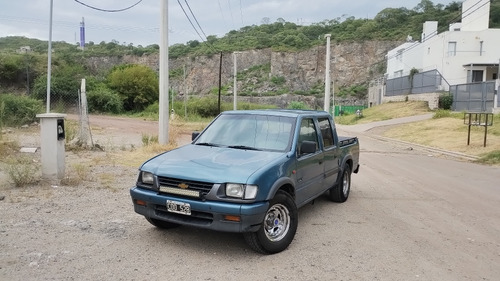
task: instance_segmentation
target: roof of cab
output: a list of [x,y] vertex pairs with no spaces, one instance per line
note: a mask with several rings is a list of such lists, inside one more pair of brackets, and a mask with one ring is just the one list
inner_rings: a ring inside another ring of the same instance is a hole
[[330,114],[325,111],[309,110],[287,109],[267,109],[263,110],[235,110],[222,112],[221,114],[241,114],[264,115],[283,116],[294,117],[306,115],[309,116],[324,116]]

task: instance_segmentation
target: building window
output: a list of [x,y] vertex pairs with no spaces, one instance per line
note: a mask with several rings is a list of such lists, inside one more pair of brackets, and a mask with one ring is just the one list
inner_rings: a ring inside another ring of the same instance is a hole
[[402,57],[403,55],[404,49],[401,49],[397,51],[396,58],[397,60],[402,61]]
[[479,50],[480,56],[482,56],[483,50],[483,41],[480,41],[480,52]]
[[448,45],[448,56],[456,56],[456,42],[449,42]]
[[470,75],[471,71],[469,70],[468,69],[467,74],[468,78],[470,78],[470,80],[468,79],[471,83],[480,82],[484,81],[483,80],[483,75],[484,71],[482,70],[472,70],[472,78]]

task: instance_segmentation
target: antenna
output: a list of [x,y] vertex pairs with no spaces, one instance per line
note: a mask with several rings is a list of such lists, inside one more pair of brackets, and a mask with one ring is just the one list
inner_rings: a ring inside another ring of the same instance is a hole
[[84,17],[82,17],[82,21],[80,23],[80,47],[83,51],[85,47],[85,28]]

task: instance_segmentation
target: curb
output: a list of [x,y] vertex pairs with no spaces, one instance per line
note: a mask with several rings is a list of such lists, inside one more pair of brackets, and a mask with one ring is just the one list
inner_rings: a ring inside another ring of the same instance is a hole
[[458,152],[450,151],[433,147],[431,147],[414,143],[404,141],[385,137],[372,134],[367,134],[363,133],[363,135],[377,139],[387,141],[395,142],[403,144],[421,148],[421,149],[436,153],[438,153],[449,156],[462,159],[471,161],[475,161],[479,159],[479,157]]
[[475,161],[479,159],[479,157],[458,152],[450,151],[442,149],[409,142],[391,138],[389,138],[369,133],[370,130],[377,127],[382,127],[407,123],[416,122],[432,118],[432,114],[426,114],[424,115],[420,115],[407,117],[396,119],[388,120],[359,125],[352,125],[350,126],[354,126],[349,129],[350,125],[341,125],[340,126],[336,124],[337,128],[338,129],[346,131],[353,133],[357,133],[380,140],[389,141],[421,148],[421,149],[453,157],[467,160],[471,161]]

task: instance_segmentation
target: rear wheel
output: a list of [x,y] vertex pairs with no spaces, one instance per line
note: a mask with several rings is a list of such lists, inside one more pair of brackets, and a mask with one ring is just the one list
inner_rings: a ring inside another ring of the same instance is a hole
[[329,197],[332,201],[341,203],[346,201],[348,198],[350,192],[351,180],[351,168],[349,164],[345,164],[345,166],[342,172],[341,176],[336,184],[330,189],[329,193]]
[[272,254],[280,252],[286,249],[292,241],[296,232],[298,221],[298,213],[297,208],[293,199],[289,194],[283,191],[278,191],[275,196],[271,201],[270,206],[266,213],[264,220],[260,228],[257,232],[244,233],[245,240],[251,248],[257,252],[265,254]]
[[148,217],[145,217],[148,222],[155,226],[159,228],[166,229],[174,228],[179,226],[179,224],[169,222],[152,218]]

